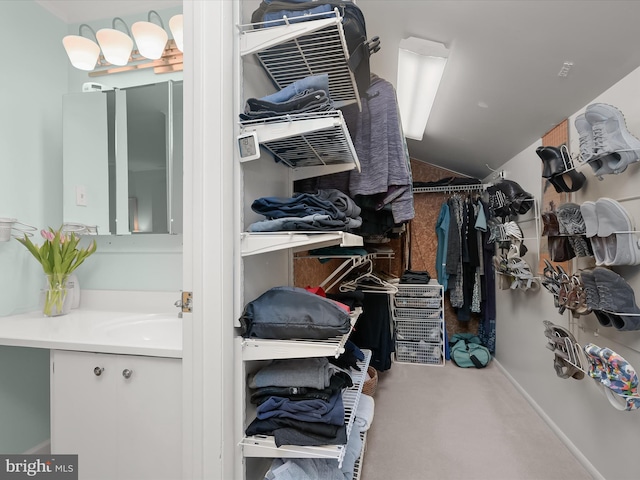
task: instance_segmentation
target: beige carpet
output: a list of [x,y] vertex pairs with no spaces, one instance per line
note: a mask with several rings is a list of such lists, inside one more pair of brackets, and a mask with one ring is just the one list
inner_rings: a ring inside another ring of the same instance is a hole
[[445,367],[437,367],[394,363],[389,371],[380,374],[375,398],[375,412],[372,426],[369,431],[361,474],[363,480],[591,480],[591,476],[581,465],[493,362],[485,369],[462,369],[448,362]]

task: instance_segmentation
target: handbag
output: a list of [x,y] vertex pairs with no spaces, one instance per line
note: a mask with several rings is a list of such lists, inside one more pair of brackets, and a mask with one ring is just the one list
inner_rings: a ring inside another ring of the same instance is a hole
[[320,296],[298,287],[281,286],[272,288],[247,304],[240,319],[243,337],[248,337],[270,339],[290,339],[294,338],[317,339],[326,339],[348,333],[351,328],[351,320],[348,312],[332,300]]
[[478,336],[473,334],[465,333],[456,333],[451,338],[450,345],[452,345],[450,349],[450,357],[458,367],[465,368],[473,367],[478,368],[483,368],[487,366],[491,360],[492,356],[488,348],[482,345]]

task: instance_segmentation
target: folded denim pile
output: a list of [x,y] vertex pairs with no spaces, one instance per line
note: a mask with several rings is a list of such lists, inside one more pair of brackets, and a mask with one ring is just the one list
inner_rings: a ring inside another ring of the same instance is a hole
[[542,177],[547,179],[558,193],[565,192],[574,192],[579,190],[586,182],[586,177],[580,172],[576,171],[566,148],[562,148],[547,146],[541,146],[536,149],[536,152],[541,159],[543,164],[543,168]]
[[326,189],[311,193],[297,193],[292,197],[262,197],[253,201],[252,210],[257,213],[265,216],[266,220],[255,222],[248,226],[248,232],[303,231],[349,231],[359,228],[362,224],[361,209],[349,196],[336,189]]
[[240,119],[245,121],[271,118],[291,114],[299,114],[334,110],[334,106],[329,94],[329,74],[321,74],[307,77],[303,79],[296,81],[275,93],[261,98],[250,98],[246,101],[244,113],[240,114]]
[[277,446],[286,445],[341,445],[346,444],[345,412],[342,397],[342,390],[353,385],[348,373],[331,364],[326,357],[317,358],[287,359],[274,360],[248,377],[248,385],[252,392],[251,401],[257,405],[256,417],[246,429],[246,435],[273,435]]
[[355,413],[354,422],[345,451],[341,467],[339,469],[337,460],[324,458],[277,458],[273,460],[271,465],[265,476],[265,480],[299,480],[303,479],[318,480],[345,480],[354,478],[355,465],[361,453],[362,445],[361,432],[365,432],[369,429],[372,422],[375,405],[373,398],[367,395],[362,394]]
[[595,103],[587,106],[585,113],[578,116],[575,121],[575,126],[579,134],[580,158],[583,163],[588,163],[592,169],[595,176],[600,178],[607,174],[618,174],[624,172],[631,163],[637,162],[640,158],[640,140],[630,133],[627,128],[625,119],[621,111],[614,106],[602,103]]
[[584,288],[586,305],[595,315],[600,325],[607,327],[614,327],[619,330],[624,331],[640,330],[640,308],[636,305],[634,289],[620,275],[604,267],[595,267],[594,269],[581,271],[580,276]]
[[626,210],[617,201],[603,197],[594,202],[586,201],[580,207],[585,226],[585,234],[590,241],[595,261],[597,266],[640,265],[640,248],[636,234],[633,220]]
[[640,408],[640,396],[638,392],[638,378],[634,368],[620,355],[608,348],[603,348],[591,343],[584,346],[584,351],[589,364],[587,374],[601,384],[608,399],[613,407],[622,411],[631,411]]

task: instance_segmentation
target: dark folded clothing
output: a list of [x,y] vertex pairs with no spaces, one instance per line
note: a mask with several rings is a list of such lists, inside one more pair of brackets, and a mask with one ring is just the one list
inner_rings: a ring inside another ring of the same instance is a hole
[[304,445],[308,446],[321,445],[341,445],[346,444],[346,429],[344,425],[332,425],[320,423],[309,422],[305,422],[287,418],[273,418],[261,420],[256,418],[251,423],[245,430],[246,435],[273,435],[277,447],[284,445]]
[[333,394],[344,389],[353,386],[352,378],[345,372],[339,372],[333,374],[330,379],[330,383],[328,387],[324,389],[319,389],[304,387],[263,387],[254,389],[250,397],[250,401],[255,404],[259,405],[272,396],[285,397],[294,400],[317,399],[322,399],[328,401]]
[[400,283],[423,284],[428,284],[431,279],[431,277],[428,271],[420,271],[406,270],[403,274],[400,279]]
[[364,292],[355,290],[351,292],[327,293],[327,298],[338,301],[349,306],[352,311],[356,307],[362,307],[364,298]]

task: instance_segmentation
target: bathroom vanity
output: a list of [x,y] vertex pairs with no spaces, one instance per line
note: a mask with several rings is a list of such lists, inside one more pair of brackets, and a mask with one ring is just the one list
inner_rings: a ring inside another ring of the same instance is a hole
[[46,318],[39,312],[0,318],[0,345],[7,345],[50,349],[51,432],[51,453],[78,454],[80,478],[103,479],[181,479],[182,468],[182,321],[177,314],[144,313],[78,309],[65,316]]

